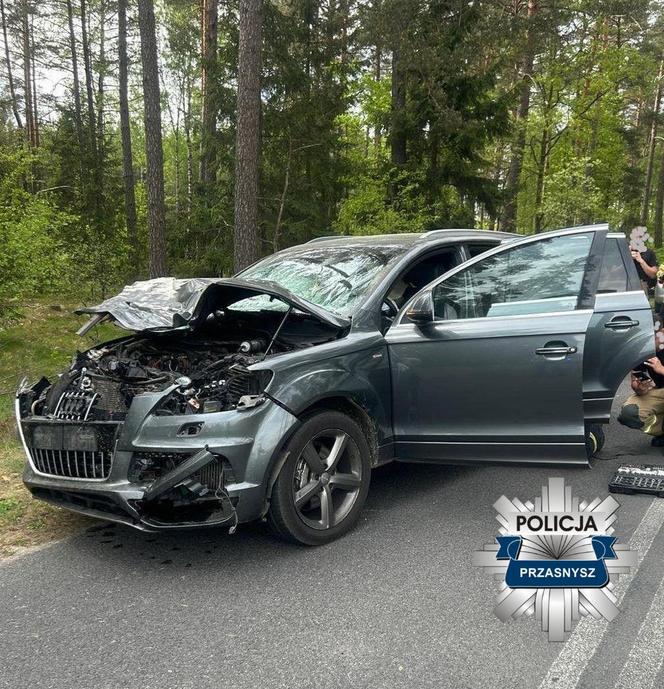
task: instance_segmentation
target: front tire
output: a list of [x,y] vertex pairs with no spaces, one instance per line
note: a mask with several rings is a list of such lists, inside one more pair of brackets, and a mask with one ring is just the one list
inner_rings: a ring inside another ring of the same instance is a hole
[[342,536],[354,527],[358,520],[369,490],[371,470],[370,450],[363,431],[353,419],[337,411],[323,411],[310,416],[288,442],[286,449],[288,456],[273,487],[267,521],[275,533],[286,540],[305,545],[322,545]]

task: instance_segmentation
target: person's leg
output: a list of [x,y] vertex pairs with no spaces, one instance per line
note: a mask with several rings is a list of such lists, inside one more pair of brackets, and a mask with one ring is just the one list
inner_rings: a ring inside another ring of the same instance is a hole
[[626,400],[617,419],[620,423],[631,428],[637,429],[647,434],[655,437],[664,436],[664,388],[658,388],[650,391],[643,395],[633,395]]

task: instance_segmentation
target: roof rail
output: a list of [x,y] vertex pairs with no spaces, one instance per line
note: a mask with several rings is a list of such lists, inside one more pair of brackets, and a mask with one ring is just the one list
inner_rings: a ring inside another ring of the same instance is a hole
[[439,234],[454,233],[472,231],[472,228],[447,228],[443,229],[436,229],[427,231],[422,233],[421,237],[435,236]]
[[516,237],[521,236],[514,233],[509,233],[485,229],[471,228],[450,228],[448,229],[438,229],[432,230],[422,233],[422,238],[433,238],[441,236],[458,234],[473,233],[478,235],[485,234],[490,236],[507,237]]
[[335,234],[331,235],[328,235],[316,237],[312,239],[305,243],[315,243],[320,241],[324,241],[330,239],[346,237],[350,236],[348,235],[344,235]]

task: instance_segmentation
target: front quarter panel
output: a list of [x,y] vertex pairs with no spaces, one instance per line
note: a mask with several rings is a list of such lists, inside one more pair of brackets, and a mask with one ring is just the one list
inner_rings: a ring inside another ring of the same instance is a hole
[[309,349],[295,352],[266,363],[264,367],[274,371],[274,377],[266,393],[298,417],[308,408],[325,399],[343,397],[351,400],[362,407],[375,423],[379,446],[391,437],[391,389],[388,357],[385,342],[380,333],[355,332],[350,334],[344,339]]

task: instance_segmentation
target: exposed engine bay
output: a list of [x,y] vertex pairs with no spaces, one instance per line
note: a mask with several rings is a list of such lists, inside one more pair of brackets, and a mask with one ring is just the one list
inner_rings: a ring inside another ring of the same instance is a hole
[[305,314],[291,311],[234,312],[230,310],[212,312],[204,323],[193,331],[139,334],[101,345],[75,355],[71,368],[52,385],[45,380],[35,387],[28,414],[64,420],[83,421],[123,421],[135,395],[160,391],[175,386],[173,391],[153,413],[160,415],[202,414],[242,407],[264,391],[271,377],[270,371],[252,371],[248,368],[270,356],[311,346],[334,338],[334,330]]
[[256,283],[235,278],[158,279],[134,283],[96,307],[83,307],[76,312],[92,316],[77,332],[83,337],[100,323],[109,321],[132,333],[75,354],[69,369],[53,381],[43,378],[33,385],[22,380],[14,402],[20,437],[28,460],[26,485],[36,497],[92,516],[108,518],[148,530],[229,524],[232,531],[237,523],[238,485],[242,485],[242,456],[254,446],[243,436],[226,435],[230,427],[253,428],[254,418],[237,413],[222,419],[213,412],[240,411],[262,407],[263,415],[289,416],[279,405],[263,405],[274,373],[269,360],[344,337],[351,321],[303,300],[272,283]]

